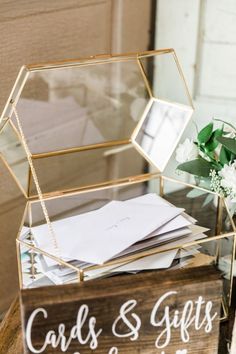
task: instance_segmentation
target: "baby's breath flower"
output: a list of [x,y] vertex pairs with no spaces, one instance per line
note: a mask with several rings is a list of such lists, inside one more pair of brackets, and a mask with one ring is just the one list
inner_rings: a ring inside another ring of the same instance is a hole
[[211,190],[212,190],[218,194],[223,197],[227,196],[224,191],[223,187],[221,185],[221,179],[222,179],[215,170],[211,170],[210,174],[211,180],[210,184]]
[[[226,169],[226,164],[224,168],[222,171],[218,172],[215,170],[211,170],[210,174],[211,180],[210,186],[212,190],[218,194],[223,197],[228,197],[230,200],[235,201],[236,197],[236,192],[234,183],[228,184],[225,183],[225,180],[228,176],[221,172]],[[233,167],[235,168],[235,162]],[[227,166],[228,169],[231,166]],[[232,169],[232,164],[231,167]]]

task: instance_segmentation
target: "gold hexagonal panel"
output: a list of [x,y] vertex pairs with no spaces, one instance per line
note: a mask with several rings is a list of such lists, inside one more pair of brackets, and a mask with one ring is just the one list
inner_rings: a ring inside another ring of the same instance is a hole
[[[2,157],[14,176],[23,192],[29,198],[38,196],[27,154],[31,157],[43,195],[50,195],[128,180],[134,176],[144,175],[148,170],[150,162],[159,172],[163,171],[193,111],[192,103],[175,52],[171,49],[114,56],[101,56],[84,59],[38,65],[24,66],[21,70],[1,118],[0,127],[1,131],[0,146]],[[15,109],[18,113],[19,121],[16,120]],[[21,140],[25,138],[26,146]]]

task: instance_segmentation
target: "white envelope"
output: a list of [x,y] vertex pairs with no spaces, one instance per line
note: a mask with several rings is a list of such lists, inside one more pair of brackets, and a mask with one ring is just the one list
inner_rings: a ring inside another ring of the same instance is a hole
[[[190,220],[184,216],[180,215],[173,219],[169,222],[162,226],[157,230],[156,230],[149,235],[145,236],[147,238],[162,234],[185,227],[186,227],[192,224],[195,220]],[[153,205],[157,205],[162,206],[160,205],[176,207],[161,197],[154,193],[150,193],[142,196],[138,197],[125,201],[125,203],[136,203]]]
[[[58,246],[58,253],[56,250],[49,232],[47,223],[33,228],[32,229],[33,234],[38,246],[47,252],[56,255],[73,260],[78,260],[95,264],[102,264],[133,244],[142,239],[153,231],[159,228],[180,214],[184,210],[173,206],[153,205],[130,203],[132,204],[116,201],[112,201],[105,206],[97,210],[76,216],[63,219],[52,223]],[[45,260],[48,266],[55,264],[55,262],[47,257]]]
[[114,270],[116,272],[123,272],[140,271],[144,270],[161,269],[165,269],[170,267],[178,251],[178,249],[174,249],[176,250],[173,250],[148,256],[142,258],[126,264],[119,267]]

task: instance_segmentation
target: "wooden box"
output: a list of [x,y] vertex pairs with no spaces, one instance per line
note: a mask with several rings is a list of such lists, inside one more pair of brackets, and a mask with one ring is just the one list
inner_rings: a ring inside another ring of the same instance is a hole
[[23,324],[25,345],[25,353],[57,353],[62,352],[83,354],[92,352],[104,354],[133,353],[191,354],[195,353],[214,354],[218,353],[219,328],[222,282],[217,272],[211,267],[199,267],[201,268],[169,272],[164,272],[160,275],[156,272],[149,272],[138,275],[124,276],[61,286],[23,290],[21,294]]

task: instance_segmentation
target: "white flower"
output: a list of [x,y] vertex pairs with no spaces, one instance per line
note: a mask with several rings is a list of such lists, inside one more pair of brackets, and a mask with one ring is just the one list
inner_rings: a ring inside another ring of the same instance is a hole
[[198,157],[199,152],[197,147],[193,142],[193,141],[187,138],[183,143],[179,145],[176,151],[176,158],[177,162],[182,163],[192,160],[193,160]]
[[231,194],[235,195],[236,197],[236,159],[232,164],[228,165],[225,165],[219,173],[220,177],[222,178],[221,182],[221,186],[224,188],[229,190],[229,193],[231,190]]

